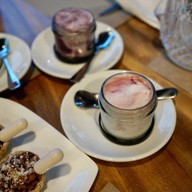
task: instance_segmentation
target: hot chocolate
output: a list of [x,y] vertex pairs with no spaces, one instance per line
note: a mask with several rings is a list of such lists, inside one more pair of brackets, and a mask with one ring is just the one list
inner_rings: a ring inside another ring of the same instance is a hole
[[106,83],[104,87],[104,95],[107,101],[111,104],[119,108],[126,109],[134,109],[142,107],[146,105],[150,100],[152,96],[152,88],[148,81],[147,81],[143,78],[140,76],[132,74],[124,74],[126,75],[122,75],[116,76],[108,81]]
[[146,77],[140,74],[133,72],[128,72],[117,73],[106,79],[102,85],[99,95],[100,115],[100,122],[101,128],[105,135],[110,139],[118,143],[123,144],[134,144],[138,143],[142,141],[148,137],[153,127],[154,118],[154,114],[157,104],[157,98],[154,87],[150,80]]
[[72,33],[77,32],[88,30],[93,21],[93,17],[91,13],[87,11],[82,9],[69,8],[59,11],[55,16],[55,21],[59,27],[60,27],[64,30],[72,32]]

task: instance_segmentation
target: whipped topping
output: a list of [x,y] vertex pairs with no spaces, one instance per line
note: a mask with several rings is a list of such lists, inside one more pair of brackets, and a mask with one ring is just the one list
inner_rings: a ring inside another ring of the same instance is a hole
[[54,18],[57,25],[64,29],[64,30],[74,32],[84,31],[89,30],[90,26],[93,22],[93,16],[90,12],[83,9],[70,8],[66,8],[56,13],[55,18]]
[[144,106],[151,100],[152,96],[152,88],[148,81],[146,81],[143,77],[133,74],[125,74],[121,75],[118,75],[108,80],[104,86],[104,95],[107,101],[114,106],[119,108],[126,109],[136,109]]

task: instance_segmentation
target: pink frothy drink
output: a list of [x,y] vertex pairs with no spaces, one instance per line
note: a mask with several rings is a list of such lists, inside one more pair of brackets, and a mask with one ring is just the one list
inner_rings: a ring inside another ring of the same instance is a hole
[[54,48],[55,52],[59,59],[60,59],[66,62],[73,63],[78,63],[86,61],[88,58],[93,52],[94,51],[95,33],[96,26],[95,19],[92,13],[87,10],[78,8],[67,8],[59,11],[54,15],[52,25],[52,29],[54,33],[55,37],[55,44]]
[[151,130],[153,121],[154,113],[157,103],[157,98],[154,87],[150,80],[144,76],[140,74],[132,72],[122,72],[114,75],[110,77],[103,83],[99,96],[99,101],[101,112],[100,117],[102,130],[109,136],[117,141],[122,141],[119,143],[128,143],[134,144],[144,140]]
[[138,76],[134,74],[127,74],[125,75],[117,76],[107,81],[104,87],[104,95],[107,101],[111,104],[119,108],[126,109],[134,109],[142,107],[146,105],[151,99],[153,94],[153,90],[152,87],[148,81],[147,81],[142,77]]

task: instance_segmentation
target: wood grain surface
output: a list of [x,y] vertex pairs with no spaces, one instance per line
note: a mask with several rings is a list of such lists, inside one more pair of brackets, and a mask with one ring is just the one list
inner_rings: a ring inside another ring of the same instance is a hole
[[[190,192],[192,189],[192,103],[192,93],[167,75],[163,75],[162,71],[154,70],[154,66],[150,66],[151,62],[156,58],[161,56],[164,57],[163,49],[159,40],[159,32],[136,18],[131,17],[122,25],[117,28],[123,39],[125,49],[122,57],[119,61],[113,68],[131,70],[139,72],[152,78],[164,87],[174,86],[179,90],[179,94],[174,100],[177,116],[176,128],[170,141],[158,152],[144,159],[132,162],[117,163],[115,162],[108,162],[90,157],[98,164],[99,171],[97,176],[90,191],[93,192],[98,192],[102,190],[106,184],[111,183],[121,192],[155,192],[159,191],[166,192]],[[63,134],[65,134],[60,122],[60,106],[63,98],[72,85],[68,80],[60,79],[47,75],[42,72],[39,75],[29,81],[24,81],[21,88],[13,92],[7,91],[0,93],[0,96],[17,102],[25,106],[40,116]],[[5,33],[5,30],[1,14],[0,21],[0,31]],[[187,72],[188,76],[192,82],[192,72]],[[162,70],[166,71],[169,70],[169,66],[165,66]],[[5,25],[11,25],[15,21],[11,21]],[[172,70],[172,74],[179,72]],[[181,74],[180,79],[183,79]]]

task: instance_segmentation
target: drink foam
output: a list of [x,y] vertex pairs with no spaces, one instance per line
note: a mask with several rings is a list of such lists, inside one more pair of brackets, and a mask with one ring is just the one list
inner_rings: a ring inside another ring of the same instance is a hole
[[104,96],[109,103],[116,107],[124,109],[134,109],[139,108],[144,106],[151,100],[153,92],[152,87],[148,81],[144,78],[140,76],[133,74],[122,74],[114,77],[108,80],[104,86]]
[[90,26],[93,22],[93,16],[90,12],[83,9],[69,8],[65,9],[64,9],[58,12],[55,17],[55,20],[57,24],[58,25],[62,28],[68,31],[75,32],[84,31],[88,30]]

